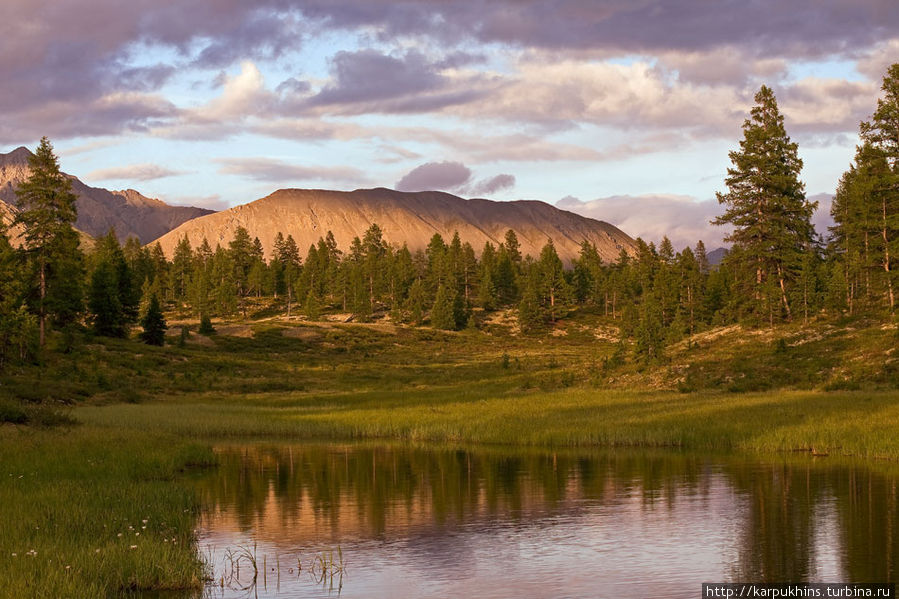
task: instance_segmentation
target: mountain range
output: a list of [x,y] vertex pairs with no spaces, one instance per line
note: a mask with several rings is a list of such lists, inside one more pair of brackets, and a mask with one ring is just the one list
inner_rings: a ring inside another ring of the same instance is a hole
[[[74,176],[66,174],[72,183],[72,190],[77,197],[78,218],[74,227],[94,237],[106,234],[112,227],[121,241],[133,236],[145,244],[152,241],[188,220],[214,212],[201,208],[169,205],[160,200],[147,197],[132,189],[116,191],[88,186]],[[15,189],[31,175],[28,160],[33,153],[25,147],[20,147],[7,154],[0,154],[0,218],[8,225],[17,209],[17,200]],[[13,229],[13,236],[20,232]]]
[[[186,236],[194,248],[206,238],[213,247],[231,242],[238,225],[246,228],[252,236],[260,239],[267,258],[271,256],[276,234],[292,235],[303,256],[308,248],[331,230],[341,250],[347,251],[354,237],[361,236],[375,222],[381,227],[386,241],[398,245],[406,244],[411,251],[424,250],[436,232],[449,242],[455,232],[479,252],[487,241],[499,246],[509,228],[517,234],[522,254],[537,257],[546,242],[551,238],[560,257],[568,265],[577,257],[582,241],[591,241],[605,261],[614,261],[622,251],[634,253],[634,240],[611,224],[563,210],[539,201],[498,202],[485,199],[465,199],[448,193],[433,191],[409,193],[382,188],[357,190],[349,192],[307,189],[281,189],[261,199],[220,212],[194,207],[174,206],[132,190],[115,191],[89,186],[67,173],[77,198],[77,229],[93,237],[104,235],[113,227],[121,241],[134,236],[144,245],[157,241],[170,258],[178,241]],[[16,188],[29,177],[31,150],[21,147],[6,154],[0,154],[0,221],[9,224],[17,211]],[[22,233],[14,228],[10,232],[13,239]]]
[[578,256],[581,243],[586,240],[594,244],[605,261],[614,261],[623,250],[634,253],[634,240],[611,224],[564,211],[540,201],[522,201],[500,202],[483,199],[466,199],[442,192],[432,191],[411,193],[378,188],[356,190],[350,192],[304,189],[283,189],[261,199],[223,211],[190,220],[164,235],[158,241],[166,255],[171,257],[179,240],[186,237],[195,248],[205,239],[214,247],[218,244],[224,246],[232,240],[238,226],[247,229],[251,237],[259,237],[267,258],[271,256],[276,234],[292,235],[304,256],[307,248],[331,231],[341,251],[348,251],[353,237],[361,237],[373,222],[379,225],[386,241],[399,245],[405,243],[411,251],[424,250],[435,233],[439,233],[448,243],[456,231],[463,242],[470,242],[478,253],[488,241],[496,245],[501,244],[508,229],[516,232],[522,254],[537,257],[548,239],[552,239],[558,255],[567,264]]

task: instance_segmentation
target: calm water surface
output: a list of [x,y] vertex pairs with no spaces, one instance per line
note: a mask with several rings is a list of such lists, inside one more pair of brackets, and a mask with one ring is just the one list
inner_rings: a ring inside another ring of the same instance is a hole
[[[702,581],[895,581],[899,560],[899,501],[896,474],[874,473],[862,465],[800,455],[765,461],[748,457],[632,452],[546,452],[472,451],[332,444],[316,445],[218,447],[222,467],[198,482],[205,509],[200,524],[200,546],[214,567],[216,583],[205,594],[211,597],[471,597],[698,597]],[[320,557],[337,563],[323,570]],[[255,556],[258,573],[255,577],[249,556]]]

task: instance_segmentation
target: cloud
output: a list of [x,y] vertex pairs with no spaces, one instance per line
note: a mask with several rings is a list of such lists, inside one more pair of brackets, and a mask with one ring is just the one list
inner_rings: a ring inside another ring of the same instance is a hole
[[124,68],[118,75],[120,87],[136,91],[149,92],[157,90],[173,76],[176,70],[174,66],[167,64],[159,63],[149,67],[144,67]]
[[371,28],[380,39],[395,39],[401,36],[429,37],[446,43],[461,40],[558,50],[587,50],[634,54],[673,50],[703,51],[731,45],[753,47],[766,56],[788,54],[804,57],[823,57],[852,51],[892,37],[899,28],[899,15],[893,0],[797,0],[785,8],[772,1],[750,2],[732,0],[711,4],[703,0],[610,0],[600,3],[590,0],[519,1],[501,0],[485,3],[476,0],[404,2],[389,0],[369,0],[363,4],[353,0],[307,0],[302,3],[304,14],[324,21],[327,27],[344,29]]
[[215,160],[221,165],[218,172],[224,174],[245,176],[258,181],[278,183],[305,181],[329,181],[354,184],[366,182],[366,177],[360,170],[348,167],[326,167],[290,164],[275,159],[261,158],[223,158]]
[[415,168],[400,179],[395,186],[395,190],[410,192],[438,190],[447,191],[462,195],[473,196],[480,196],[492,194],[513,187],[516,181],[515,176],[508,174],[501,174],[485,179],[474,181],[472,170],[460,162],[445,161],[426,163]]
[[177,115],[178,111],[174,105],[160,95],[131,92],[116,92],[88,101],[55,100],[21,107],[11,113],[6,113],[4,119],[0,119],[0,142],[7,140],[30,140],[46,135],[54,139],[61,138],[105,136],[131,132],[146,132]]
[[659,243],[666,235],[677,249],[695,245],[701,239],[709,250],[724,246],[723,238],[727,231],[725,227],[713,226],[708,222],[721,213],[722,209],[716,200],[699,201],[689,196],[660,194],[635,196],[625,195],[611,196],[583,202],[569,195],[556,203],[558,208],[611,223],[633,237],[640,237],[649,242]]
[[414,113],[438,111],[448,106],[467,103],[488,93],[494,81],[477,74],[448,76],[442,72],[471,58],[459,58],[460,54],[451,54],[443,60],[435,63],[430,61],[420,52],[411,50],[400,56],[387,55],[371,49],[353,52],[340,51],[331,60],[332,79],[316,94],[308,99],[307,106],[318,107],[321,111],[339,114],[384,113]]
[[[170,127],[179,123],[172,100],[157,95],[182,71],[224,70],[241,60],[257,64],[297,57],[311,36],[354,36],[365,49],[334,55],[331,78],[321,86],[291,78],[272,91],[257,87],[254,106],[233,89],[206,121],[242,117],[442,113],[468,118],[547,123],[586,122],[630,129],[683,126],[722,133],[749,102],[746,88],[761,79],[781,79],[788,61],[856,60],[859,72],[877,81],[896,54],[899,13],[893,0],[796,0],[787,10],[771,0],[752,2],[729,0],[712,5],[704,0],[555,0],[437,1],[396,2],[392,0],[260,0],[251,3],[232,0],[74,0],[47,5],[29,0],[5,0],[4,10],[15,17],[0,24],[0,111],[5,117],[0,129],[0,142],[35,139],[46,133],[66,137],[140,131],[161,118]],[[828,114],[825,97],[806,114],[823,116],[825,129],[841,128],[859,109],[854,100]],[[129,94],[143,95],[145,100],[103,111],[104,100]],[[250,73],[242,72],[232,87],[251,85]],[[632,64],[607,65],[603,60],[624,57]],[[832,86],[808,83],[827,93],[838,93]],[[103,27],[96,28],[96,14],[103,14]],[[159,104],[169,104],[168,111],[160,115]]]
[[590,161],[603,159],[604,153],[597,150],[573,144],[552,141],[544,135],[531,135],[523,133],[492,135],[481,132],[463,129],[452,130],[417,128],[392,127],[380,130],[379,134],[394,141],[403,140],[437,145],[443,148],[451,149],[453,154],[460,155],[473,162],[516,161]]
[[[382,140],[392,152],[408,158],[417,158],[421,155],[406,148],[397,152],[403,142],[433,145],[441,149],[438,153],[458,155],[464,160],[474,162],[515,161],[592,161],[632,154],[659,148],[661,141],[658,137],[638,143],[614,148],[611,154],[574,144],[553,141],[545,135],[533,135],[522,133],[492,135],[472,129],[459,128],[455,129],[385,126],[366,126],[346,121],[337,122],[320,118],[279,118],[262,120],[248,125],[246,131],[274,138],[303,141],[310,140]],[[185,137],[195,136],[198,132],[188,131]],[[170,135],[179,136],[179,130],[173,129]],[[221,130],[220,125],[210,126],[215,131]]]
[[302,81],[292,77],[283,81],[276,87],[275,92],[280,95],[288,94],[306,95],[311,89],[311,84],[307,81]]
[[[301,44],[305,33],[302,20],[296,15],[279,14],[280,11],[265,10],[264,3],[260,10],[249,12],[242,21],[235,23],[227,34],[218,38],[213,38],[208,45],[201,50],[193,62],[194,66],[209,68],[227,66],[240,59],[268,60],[278,58],[288,50],[297,50]],[[241,12],[239,7],[235,12]]]
[[514,72],[491,94],[455,108],[452,112],[468,118],[490,117],[507,121],[553,124],[587,123],[599,126],[608,126],[630,131],[675,129],[692,131],[696,135],[731,135],[745,116],[751,103],[751,93],[731,86],[715,86],[678,82],[645,59],[625,65],[613,63],[575,60],[552,60],[550,56],[533,54],[516,63]]
[[440,190],[451,191],[456,190],[468,184],[472,176],[471,170],[460,162],[433,162],[423,164],[415,168],[400,179],[394,186],[396,190],[410,192],[434,190]]
[[857,70],[879,85],[886,73],[888,67],[895,63],[899,54],[899,37],[884,41],[876,45],[866,53],[862,54],[857,61],[856,66]]
[[494,194],[499,191],[514,187],[517,178],[510,174],[501,174],[479,182],[471,186],[468,192],[471,196],[489,195]]
[[[4,0],[4,13],[15,16],[0,23],[0,75],[5,83],[0,89],[0,112],[8,122],[0,126],[0,140],[38,139],[44,133],[57,138],[119,133],[144,128],[147,122],[160,116],[150,102],[130,103],[128,110],[102,111],[104,99],[127,94],[157,94],[183,66],[204,68],[227,66],[239,59],[272,59],[299,47],[306,26],[298,10],[284,7],[282,0],[261,0],[251,3],[211,0],[135,0],[127,3],[110,0],[73,0],[48,6],[26,0]],[[145,64],[148,57],[158,55],[169,57],[163,62]],[[97,15],[102,15],[103,27],[97,27]],[[40,117],[52,112],[53,119]]]
[[156,164],[145,163],[125,166],[108,168],[95,170],[87,174],[86,178],[90,180],[125,180],[148,181],[187,174],[187,171],[182,171],[170,169]]
[[171,205],[199,207],[217,211],[225,210],[231,207],[229,203],[224,200],[218,193],[206,196],[188,196],[166,197],[165,202]]
[[241,63],[241,72],[234,76],[226,76],[223,86],[222,94],[205,105],[199,108],[186,113],[186,120],[196,122],[217,122],[237,119],[259,113],[265,113],[270,106],[276,101],[273,93],[266,89],[263,75],[252,61],[246,60]]
[[124,143],[122,139],[107,138],[105,139],[100,139],[68,147],[59,148],[60,155],[68,157],[85,153],[89,153],[99,149],[118,146]]
[[779,106],[785,117],[789,130],[800,132],[828,133],[839,132],[857,132],[860,121],[869,117],[875,106],[878,86],[871,82],[857,82],[838,79],[828,79],[809,77],[777,90]]
[[[730,227],[710,225],[710,221],[723,213],[723,207],[715,200],[699,200],[689,196],[666,194],[648,194],[639,196],[619,195],[600,198],[589,201],[582,201],[569,195],[556,202],[556,207],[592,218],[609,222],[633,237],[641,237],[645,241],[659,243],[666,235],[678,250],[688,246],[692,247],[701,239],[708,250],[729,246],[723,239],[731,231]],[[818,203],[818,208],[813,216],[812,221],[819,234],[826,236],[828,226],[832,226],[833,221],[829,214],[832,195],[823,193],[809,196],[809,201]]]
[[814,194],[808,197],[809,201],[818,203],[817,208],[812,218],[812,222],[816,230],[824,239],[828,239],[829,233],[828,228],[834,225],[834,221],[830,213],[833,198],[833,194],[825,193]]
[[411,51],[399,58],[384,55],[374,50],[369,49],[356,52],[340,51],[332,58],[332,69],[333,81],[322,89],[311,101],[314,104],[340,104],[387,99],[414,93],[418,93],[443,86],[445,81],[419,52]]
[[782,57],[760,58],[755,55],[758,50],[724,45],[713,52],[685,49],[659,52],[659,65],[665,69],[676,73],[678,81],[703,85],[714,85],[725,84],[745,87],[749,82],[779,80],[787,73],[788,62]]

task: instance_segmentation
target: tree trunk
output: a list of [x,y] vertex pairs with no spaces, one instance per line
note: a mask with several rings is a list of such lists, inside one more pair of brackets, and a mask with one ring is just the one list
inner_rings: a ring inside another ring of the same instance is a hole
[[892,283],[892,277],[890,269],[890,261],[889,246],[887,224],[887,212],[886,197],[885,193],[882,197],[882,235],[884,246],[883,268],[884,268],[886,275],[890,312],[894,313],[895,298]]
[[692,286],[688,286],[687,289],[688,300],[690,307],[690,334],[692,338],[694,331],[694,304],[693,299]]
[[869,267],[870,263],[869,256],[869,245],[868,232],[866,231],[864,236],[865,258],[863,263],[865,275],[865,306],[870,300],[870,274]]
[[854,301],[855,289],[855,284],[851,280],[849,270],[849,259],[847,254],[845,273],[848,311],[850,316],[853,314]]
[[785,284],[781,266],[778,266],[778,275],[782,301],[785,309],[786,310],[787,320],[791,320],[791,312],[785,289]]
[[807,275],[804,282],[803,291],[803,295],[804,325],[807,326],[808,324],[808,282]]
[[287,290],[287,318],[289,319],[291,315],[291,288],[289,284],[288,283]]
[[45,328],[46,316],[44,303],[46,295],[46,263],[42,258],[40,266],[40,294],[39,317],[39,344],[42,349],[45,345]]
[[550,287],[550,294],[551,316],[551,321],[555,323],[555,315],[554,308],[555,304],[554,297],[554,289]]

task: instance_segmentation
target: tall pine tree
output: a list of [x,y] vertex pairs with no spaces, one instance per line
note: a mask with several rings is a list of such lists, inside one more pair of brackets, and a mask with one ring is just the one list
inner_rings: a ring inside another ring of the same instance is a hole
[[811,250],[815,232],[810,221],[815,205],[806,199],[803,184],[799,178],[803,164],[798,155],[798,147],[788,136],[772,90],[764,85],[756,95],[750,118],[743,123],[744,139],[740,141],[740,149],[729,153],[732,165],[725,180],[728,192],[717,194],[718,202],[726,206],[725,213],[713,220],[713,224],[733,226],[733,231],[726,237],[739,251],[730,254],[742,256],[744,270],[743,281],[747,291],[754,300],[756,317],[768,314],[772,320],[777,308],[770,303],[774,297],[780,303],[784,317],[790,320],[792,312],[789,300],[789,289],[801,267],[803,253]]
[[31,175],[16,191],[20,211],[14,221],[24,226],[23,246],[36,272],[35,290],[37,295],[36,310],[39,322],[39,342],[44,347],[48,317],[52,317],[60,324],[73,321],[81,311],[82,292],[81,287],[81,258],[78,235],[72,226],[77,218],[76,197],[72,192],[70,180],[61,172],[50,141],[45,136],[36,151],[28,160]]

